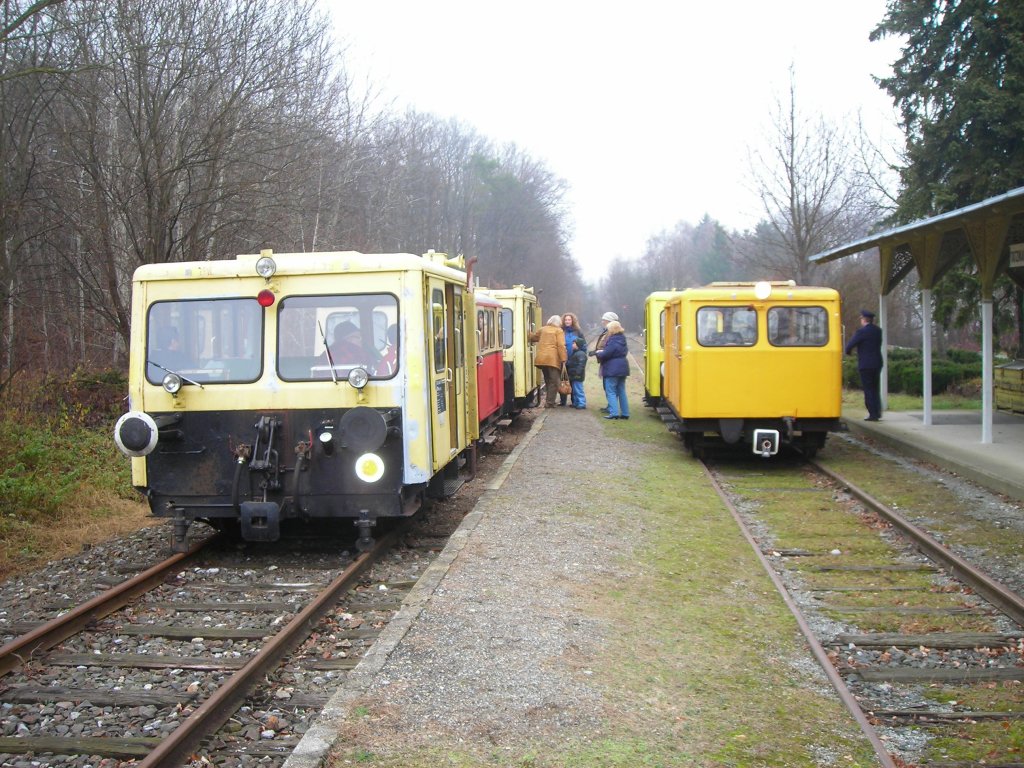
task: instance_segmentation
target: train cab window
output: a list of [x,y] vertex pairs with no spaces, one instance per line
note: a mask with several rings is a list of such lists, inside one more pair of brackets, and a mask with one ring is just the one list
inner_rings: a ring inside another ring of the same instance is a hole
[[480,352],[492,350],[496,348],[497,344],[495,324],[495,312],[490,309],[477,309],[477,316],[478,348]]
[[774,346],[787,347],[816,347],[825,346],[828,342],[828,314],[824,307],[777,306],[769,309],[767,314],[768,334],[769,343]]
[[499,320],[499,329],[502,347],[507,349],[513,347],[513,310],[510,308],[503,308],[500,313]]
[[434,289],[432,293],[431,312],[431,322],[434,351],[434,373],[444,373],[447,366],[446,356],[447,344],[444,303],[444,292],[440,289]]
[[323,380],[335,377],[343,380],[354,367],[364,367],[372,380],[392,378],[398,371],[400,358],[398,344],[398,301],[391,293],[317,296],[289,296],[281,300],[278,321],[277,363],[279,376],[288,381]]
[[757,314],[753,307],[741,306],[727,306],[721,307],[705,306],[697,309],[697,340],[700,345],[708,347],[718,347],[753,346],[757,339]]
[[160,384],[167,372],[174,372],[189,380],[203,384],[253,382],[262,375],[263,311],[255,298],[220,298],[215,299],[154,302],[147,311],[146,380],[153,384]]

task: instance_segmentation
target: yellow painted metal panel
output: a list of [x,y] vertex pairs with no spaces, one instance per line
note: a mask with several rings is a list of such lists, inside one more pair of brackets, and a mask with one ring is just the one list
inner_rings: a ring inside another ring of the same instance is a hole
[[[839,418],[841,411],[841,382],[842,338],[839,295],[834,289],[773,284],[770,299],[758,299],[753,284],[713,284],[699,288],[688,289],[666,302],[666,321],[670,329],[665,351],[665,396],[676,413],[685,419],[706,418]],[[771,346],[766,336],[766,313],[771,306],[823,306],[827,311],[828,341],[824,347],[793,347]],[[758,337],[751,346],[702,346],[697,339],[697,311],[702,306],[751,308],[757,312]]]

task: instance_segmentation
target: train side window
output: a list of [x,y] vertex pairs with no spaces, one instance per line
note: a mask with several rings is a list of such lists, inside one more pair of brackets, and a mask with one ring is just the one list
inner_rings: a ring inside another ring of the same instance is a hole
[[757,313],[752,307],[744,306],[705,306],[697,309],[697,340],[700,345],[708,347],[743,346],[753,346],[757,339]]
[[768,309],[767,319],[769,343],[774,346],[787,347],[824,347],[829,341],[828,314],[824,307],[816,306],[805,307],[793,306],[779,306]]

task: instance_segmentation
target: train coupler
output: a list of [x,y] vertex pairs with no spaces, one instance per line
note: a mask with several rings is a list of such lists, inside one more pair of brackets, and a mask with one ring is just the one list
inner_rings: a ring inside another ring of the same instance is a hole
[[355,520],[354,524],[357,528],[359,534],[356,543],[356,547],[359,552],[365,552],[372,548],[375,542],[374,538],[371,535],[371,530],[376,524],[376,520],[370,518],[367,510],[361,510],[359,519]]
[[778,453],[780,438],[780,434],[778,430],[768,429],[755,429],[753,437],[753,452],[767,458]]
[[272,502],[249,502],[241,502],[240,509],[240,523],[242,539],[246,541],[267,542],[277,541],[280,537],[280,506]]

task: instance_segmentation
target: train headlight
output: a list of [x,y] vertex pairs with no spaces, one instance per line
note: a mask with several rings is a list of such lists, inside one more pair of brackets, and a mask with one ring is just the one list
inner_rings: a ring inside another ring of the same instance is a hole
[[772,290],[771,282],[766,281],[758,281],[754,287],[754,295],[759,300],[765,300],[770,297]]
[[385,467],[382,458],[378,455],[368,451],[357,458],[355,464],[355,471],[358,478],[363,481],[369,483],[375,483],[383,477]]
[[277,268],[274,259],[268,256],[262,256],[256,263],[256,272],[262,277],[267,280],[274,276]]
[[334,439],[332,430],[328,429],[324,429],[318,434],[318,438],[322,450],[325,455],[330,456],[334,454]]
[[130,412],[123,415],[117,422],[114,429],[114,439],[117,446],[127,457],[142,457],[151,453],[158,443],[158,428],[153,418],[144,412]]
[[163,387],[169,394],[176,395],[181,388],[183,383],[181,376],[173,373],[169,373],[163,378],[162,385]]
[[348,383],[356,389],[361,389],[365,387],[369,379],[369,375],[366,369],[361,367],[353,368],[348,375]]

